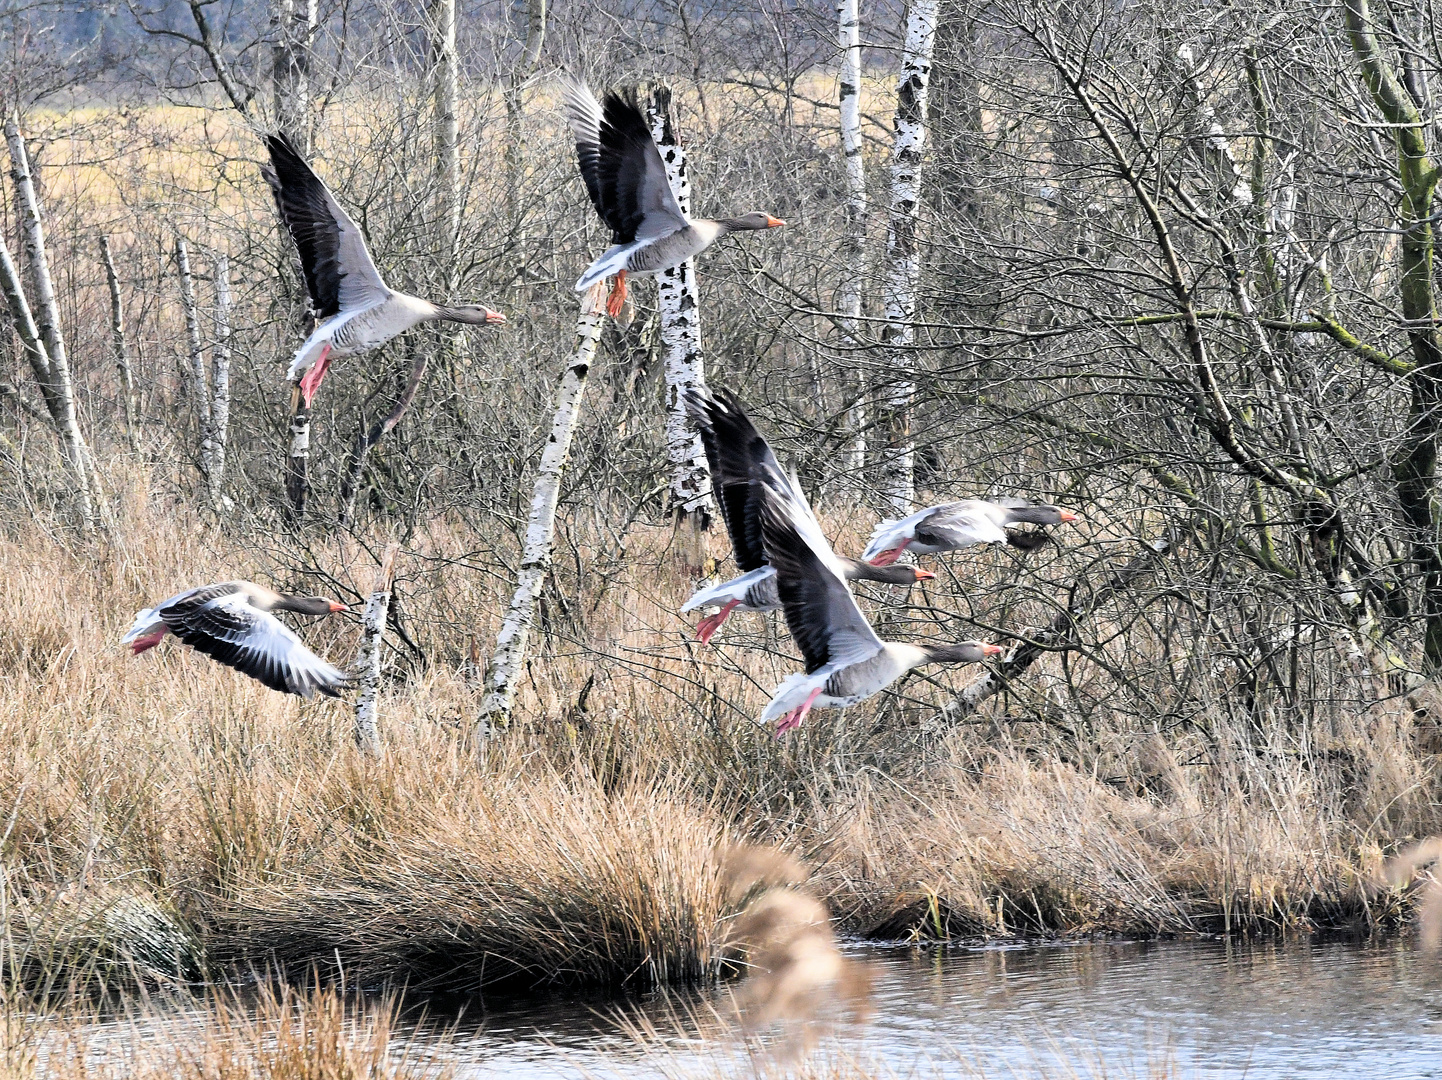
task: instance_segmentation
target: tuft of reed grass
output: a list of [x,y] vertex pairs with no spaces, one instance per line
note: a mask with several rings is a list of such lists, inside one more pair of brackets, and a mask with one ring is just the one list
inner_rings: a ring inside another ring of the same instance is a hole
[[264,982],[248,991],[223,991],[208,995],[200,1005],[188,1000],[156,1000],[134,1007],[123,1019],[103,1018],[92,1012],[72,1011],[53,1016],[24,1030],[22,1038],[0,1047],[0,1078],[8,1080],[186,1080],[447,1080],[455,1070],[436,1056],[434,1045],[424,1053],[413,1038],[397,1036],[398,1005],[391,999],[369,1000],[348,997],[335,987],[301,989]]
[[[591,777],[534,771],[518,775],[487,775],[456,804],[421,808],[421,790],[405,796],[406,817],[376,818],[385,829],[338,838],[321,859],[309,863],[303,875],[285,874],[239,890],[216,916],[224,924],[225,952],[239,961],[266,954],[289,967],[339,964],[361,984],[403,983],[412,988],[467,992],[498,982],[649,985],[703,980],[716,970],[715,929],[726,913],[720,873],[727,827],[717,817],[647,784],[608,793]],[[409,778],[423,786],[425,773]]]

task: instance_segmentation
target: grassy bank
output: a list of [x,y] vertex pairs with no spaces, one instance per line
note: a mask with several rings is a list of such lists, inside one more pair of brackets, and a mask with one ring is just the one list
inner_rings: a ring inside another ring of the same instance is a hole
[[[1417,708],[1401,700],[1342,717],[1310,755],[1231,738],[1215,717],[1205,743],[1195,731],[1140,735],[1102,726],[1064,745],[1003,697],[966,727],[931,731],[936,703],[975,672],[912,685],[877,709],[817,718],[782,743],[749,720],[789,662],[759,622],[737,625],[721,650],[698,650],[674,610],[688,589],[666,531],[637,529],[627,540],[628,571],[590,580],[568,603],[588,608],[589,640],[579,641],[553,607],[553,633],[539,643],[517,722],[478,759],[469,725],[481,698],[466,643],[487,640],[499,602],[444,558],[448,534],[437,524],[403,589],[411,633],[437,660],[407,673],[404,646],[390,660],[396,679],[383,697],[385,758],[376,762],[353,749],[346,707],[279,696],[172,643],[134,660],[114,645],[136,608],[185,584],[249,574],[294,585],[293,550],[222,535],[136,500],[113,540],[83,545],[30,525],[0,542],[0,770],[5,977],[35,986],[180,980],[273,963],[295,972],[343,966],[353,983],[467,991],[489,982],[639,984],[700,979],[718,970],[727,917],[735,912],[720,854],[738,840],[776,845],[815,868],[812,883],[848,933],[882,936],[1231,932],[1394,925],[1407,911],[1403,895],[1373,889],[1381,857],[1405,840],[1437,830],[1435,761]],[[362,545],[304,549],[327,592],[369,579],[371,561]],[[357,631],[335,619],[302,631],[322,652],[348,662]],[[471,618],[425,617],[443,602]]]

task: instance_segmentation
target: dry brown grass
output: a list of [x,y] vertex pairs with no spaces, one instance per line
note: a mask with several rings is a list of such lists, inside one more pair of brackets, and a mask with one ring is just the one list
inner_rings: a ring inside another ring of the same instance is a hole
[[[56,987],[162,981],[274,962],[295,973],[340,965],[363,983],[468,990],[488,981],[636,984],[705,978],[720,966],[728,918],[739,909],[721,855],[736,840],[774,844],[817,868],[811,885],[851,933],[924,936],[1269,929],[1395,921],[1401,893],[1371,889],[1385,849],[1437,831],[1434,758],[1418,747],[1405,706],[1376,708],[1332,732],[1329,757],[1261,756],[1219,729],[1209,757],[1183,739],[1098,732],[1089,765],[999,731],[1000,712],[964,729],[930,736],[916,722],[965,671],[909,691],[902,706],[820,718],[780,744],[749,721],[790,661],[741,619],[721,650],[696,650],[674,608],[688,585],[664,530],[635,528],[610,572],[587,579],[571,603],[589,609],[584,638],[558,612],[538,642],[515,725],[478,764],[468,725],[481,695],[461,664],[438,664],[391,685],[383,697],[385,757],[377,762],[354,750],[345,706],[283,697],[173,644],[133,660],[114,645],[136,608],[185,584],[246,574],[288,583],[282,542],[220,535],[150,502],[136,479],[115,538],[86,546],[32,524],[14,527],[0,551],[0,844],[6,977]],[[450,528],[437,521],[411,543],[410,624],[433,657],[457,656],[492,633],[503,587],[445,562]],[[364,584],[372,564],[360,545],[339,542],[303,550],[323,579]],[[338,619],[303,631],[323,651],[346,662],[355,630]],[[797,872],[780,862],[765,873],[778,883]]]
[[414,1041],[396,1034],[397,1010],[393,1002],[348,999],[334,988],[306,990],[266,984],[247,994],[223,992],[208,996],[202,1004],[152,1002],[137,1006],[121,1021],[73,1010],[24,1027],[14,1023],[0,1035],[0,1079],[27,1080],[42,1076],[56,1080],[393,1080],[446,1080],[454,1069],[420,1053]]

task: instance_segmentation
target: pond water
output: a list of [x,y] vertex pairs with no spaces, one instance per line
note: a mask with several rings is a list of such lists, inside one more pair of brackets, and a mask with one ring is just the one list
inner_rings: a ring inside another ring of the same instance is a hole
[[[1326,1077],[1442,1078],[1442,958],[1421,954],[1409,940],[1372,945],[1351,943],[1095,942],[1066,945],[914,948],[851,946],[848,954],[872,971],[874,1015],[864,1024],[841,1022],[821,1039],[827,1052],[878,1065],[876,1076],[1039,1077],[1245,1077],[1257,1080]],[[750,1071],[744,1057],[675,1033],[661,1052],[641,1053],[598,998],[487,1000],[484,1012],[471,1011],[436,1054],[456,1063],[462,1076],[528,1080],[542,1077],[740,1075]],[[629,1007],[666,1032],[668,1017],[709,1003],[705,996],[687,997],[657,994]]]

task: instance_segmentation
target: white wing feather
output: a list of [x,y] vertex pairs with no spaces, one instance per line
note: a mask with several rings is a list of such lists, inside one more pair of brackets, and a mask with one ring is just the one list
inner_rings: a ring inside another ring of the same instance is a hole
[[747,592],[755,585],[775,574],[774,567],[762,566],[738,577],[697,590],[681,609],[683,613],[706,605],[723,604],[733,599],[744,603]]

